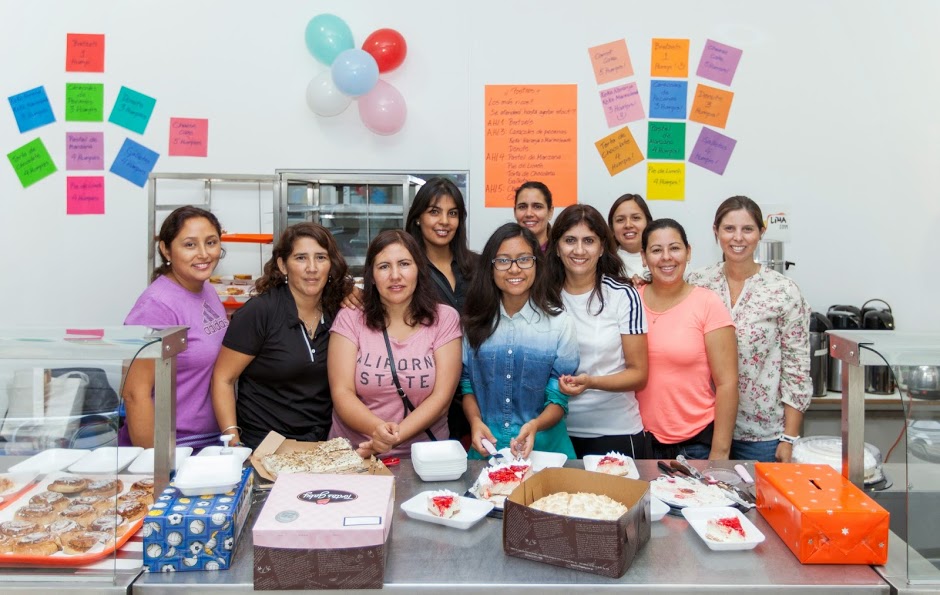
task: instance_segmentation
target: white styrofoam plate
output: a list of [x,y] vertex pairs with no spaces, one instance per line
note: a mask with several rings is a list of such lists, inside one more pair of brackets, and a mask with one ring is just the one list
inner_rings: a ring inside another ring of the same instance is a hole
[[688,480],[681,477],[670,478],[661,476],[650,482],[650,494],[668,505],[677,508],[692,507],[696,508],[711,507],[723,507],[732,506],[733,502],[724,495],[720,488],[716,486],[703,484],[694,480]]
[[459,496],[460,511],[452,517],[447,519],[439,517],[430,513],[427,507],[427,500],[429,495],[437,491],[425,491],[401,504],[401,509],[411,518],[463,530],[468,529],[489,513],[493,508],[493,503],[483,500]]
[[93,451],[68,467],[69,471],[73,473],[83,473],[94,474],[98,473],[115,474],[122,471],[145,450],[140,447],[101,447]]
[[[249,458],[252,452],[252,449],[247,447],[230,447],[231,453],[239,457],[242,463]],[[223,448],[222,446],[210,446],[202,449],[196,456],[216,456],[220,455]]]
[[22,472],[51,473],[55,471],[59,471],[75,463],[90,453],[90,450],[78,449],[64,449],[52,448],[35,455],[10,467],[9,471],[18,473]]
[[174,479],[173,484],[183,495],[190,496],[224,493],[234,488],[240,482],[242,474],[242,462],[237,455],[220,455],[216,457],[188,457],[180,467]]
[[[568,457],[564,453],[560,453],[541,451],[532,451],[528,459],[532,466],[532,472],[534,473],[546,468],[553,467],[563,467]],[[512,462],[515,458],[512,452],[509,448],[504,448],[496,451],[503,455],[502,463],[493,457],[489,459],[489,465],[507,464]]]
[[[128,467],[128,472],[136,474],[154,474],[154,460],[155,452],[153,448],[144,450]],[[186,446],[176,447],[174,470],[179,469],[181,462],[187,458],[192,454],[193,448]]]
[[[585,455],[583,459],[584,469],[588,471],[596,471],[597,465],[604,457],[600,455]],[[624,477],[632,479],[640,479],[639,473],[634,461],[631,457],[624,456],[628,473]]]
[[[702,539],[710,549],[717,551],[731,551],[752,549],[765,540],[764,534],[736,508],[728,507],[715,507],[713,508],[682,508],[682,514],[691,526]],[[708,520],[714,518],[726,518],[733,517],[738,519],[745,534],[745,540],[741,542],[717,542],[706,537],[707,525]]]
[[650,496],[650,503],[651,521],[659,521],[670,511],[670,507],[657,498]]
[[6,496],[15,494],[34,481],[38,475],[38,473],[34,471],[26,471],[28,472],[10,473],[4,473],[0,474],[0,477],[10,480],[11,484],[7,489],[0,488],[0,495]]

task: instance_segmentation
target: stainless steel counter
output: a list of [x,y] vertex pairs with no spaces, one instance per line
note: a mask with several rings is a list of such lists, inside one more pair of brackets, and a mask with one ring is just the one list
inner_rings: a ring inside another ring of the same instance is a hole
[[[465,532],[409,519],[397,506],[422,490],[446,488],[463,493],[479,472],[483,462],[474,462],[460,481],[422,483],[407,460],[392,470],[396,476],[396,505],[385,577],[385,591],[458,594],[477,593],[508,595],[519,593],[567,593],[575,589],[596,592],[628,591],[666,593],[757,591],[763,594],[797,591],[801,593],[889,593],[889,587],[870,566],[801,565],[755,509],[747,515],[768,538],[754,550],[741,552],[715,552],[708,549],[683,518],[669,516],[653,524],[651,539],[622,578],[612,579],[507,556],[502,552],[501,520],[486,518]],[[135,595],[177,594],[182,592],[217,593],[253,592],[251,531],[247,530],[240,539],[232,567],[226,571],[143,574],[131,587]],[[642,478],[651,479],[659,475],[654,461],[636,461]],[[256,493],[248,526],[252,526],[266,494]],[[570,461],[568,466],[581,466],[580,461]]]

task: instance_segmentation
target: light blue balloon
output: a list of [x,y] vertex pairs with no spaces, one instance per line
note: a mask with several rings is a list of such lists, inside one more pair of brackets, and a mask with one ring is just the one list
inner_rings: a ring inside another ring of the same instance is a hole
[[350,49],[341,53],[332,64],[331,71],[333,83],[339,91],[348,96],[356,97],[368,93],[378,83],[379,72],[377,63],[372,55],[361,49]]
[[325,13],[316,16],[309,21],[305,33],[305,41],[308,49],[315,58],[330,67],[339,54],[355,47],[352,33],[348,25],[340,18],[334,15]]

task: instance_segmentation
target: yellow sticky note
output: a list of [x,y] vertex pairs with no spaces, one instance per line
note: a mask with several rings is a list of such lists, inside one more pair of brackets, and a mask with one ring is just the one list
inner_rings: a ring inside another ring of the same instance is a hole
[[684,200],[685,178],[685,163],[656,163],[650,162],[648,166],[647,181],[647,200]]
[[650,73],[651,77],[670,78],[688,78],[689,44],[689,39],[671,39],[653,38],[651,52],[651,69]]
[[595,145],[611,176],[615,175],[642,161],[644,157],[629,128],[625,127],[595,142]]

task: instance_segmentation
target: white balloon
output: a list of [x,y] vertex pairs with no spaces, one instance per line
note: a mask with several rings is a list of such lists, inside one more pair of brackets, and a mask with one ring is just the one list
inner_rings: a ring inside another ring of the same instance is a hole
[[306,101],[311,111],[321,116],[330,117],[340,114],[352,103],[352,97],[345,95],[339,91],[333,83],[330,71],[325,71],[311,80],[306,89]]

